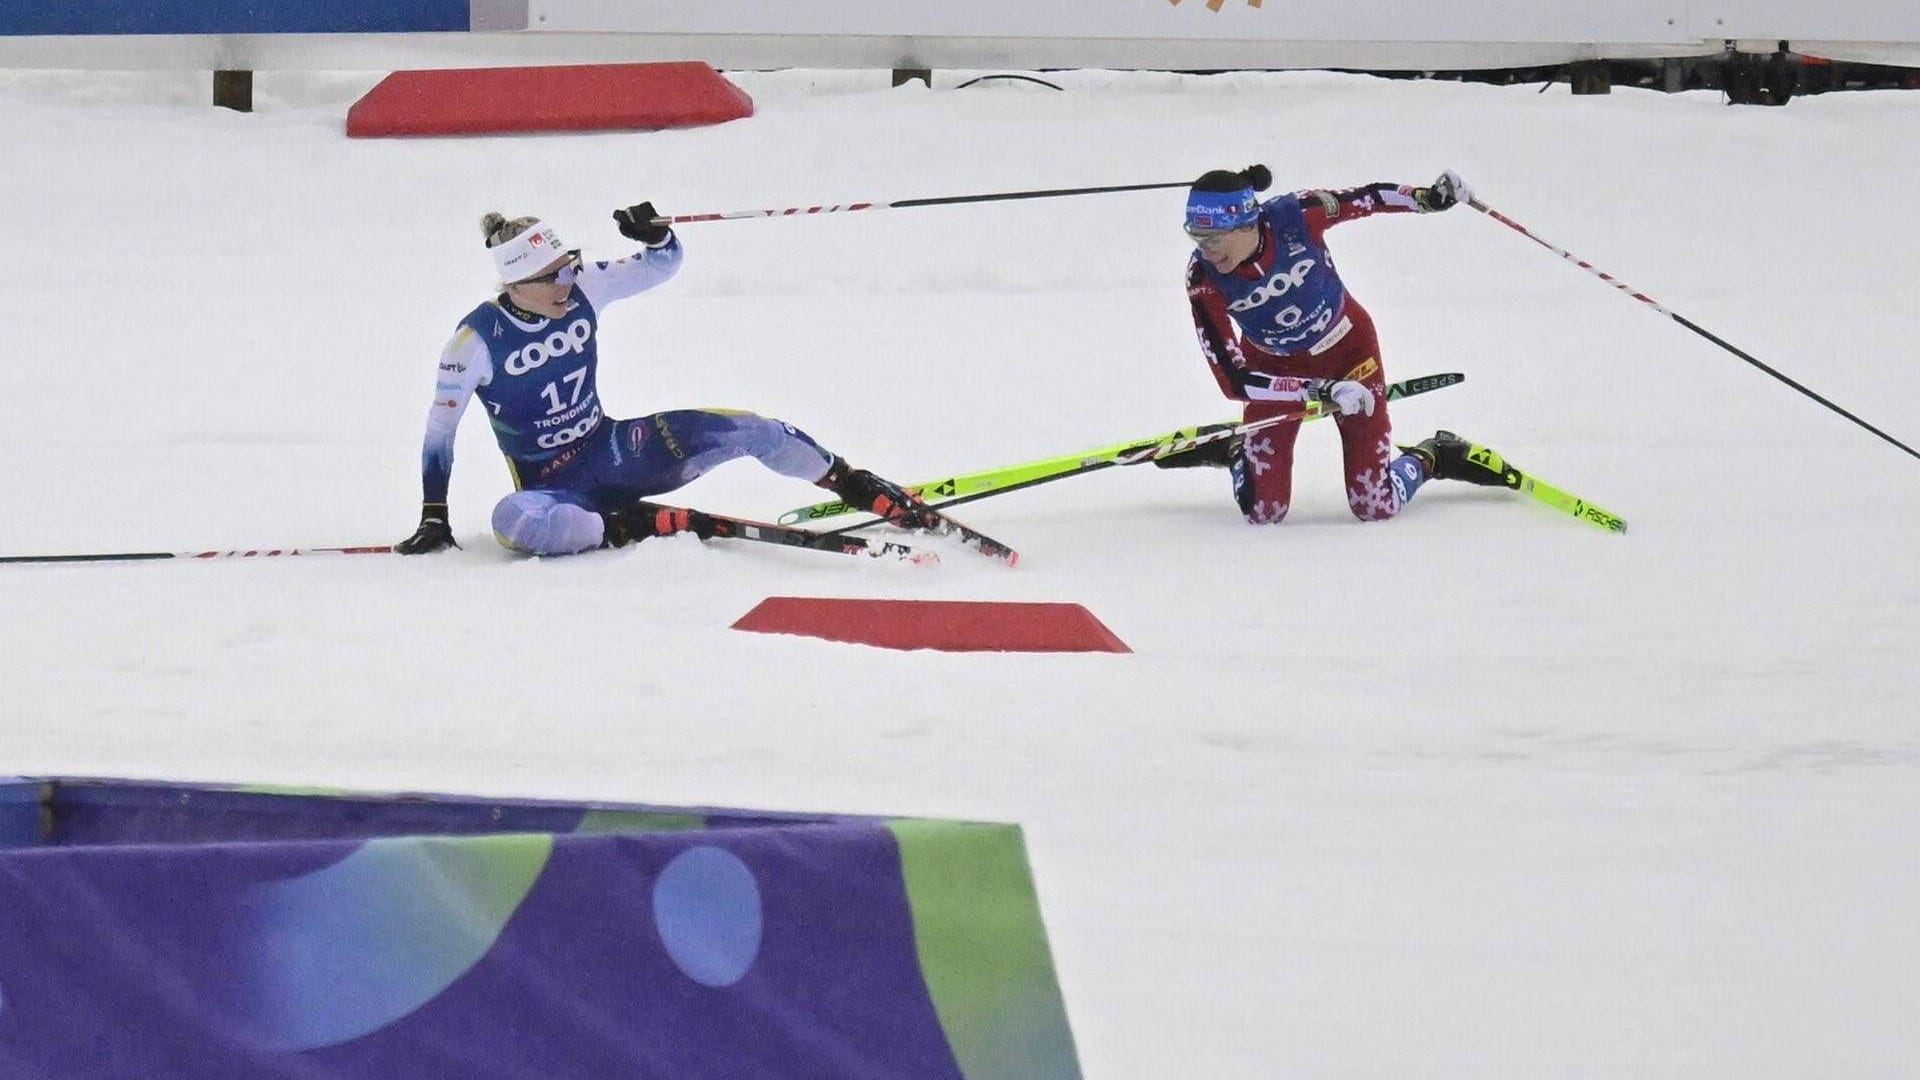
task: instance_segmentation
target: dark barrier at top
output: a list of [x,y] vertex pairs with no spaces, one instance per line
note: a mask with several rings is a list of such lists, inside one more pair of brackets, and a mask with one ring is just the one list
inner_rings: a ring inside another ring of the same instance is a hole
[[57,3],[0,3],[0,36],[54,35],[344,33],[463,31],[470,30],[470,0],[165,0],[63,0]]

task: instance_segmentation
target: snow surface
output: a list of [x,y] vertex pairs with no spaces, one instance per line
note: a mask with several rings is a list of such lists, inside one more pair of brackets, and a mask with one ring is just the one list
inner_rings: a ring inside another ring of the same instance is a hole
[[[509,558],[485,532],[508,477],[477,414],[463,425],[452,500],[463,551],[438,556],[0,567],[1,770],[1017,820],[1023,825],[1088,1077],[1898,1077],[1920,1060],[1920,685],[1920,463],[1478,213],[1345,224],[1331,235],[1343,274],[1379,322],[1390,378],[1461,369],[1466,384],[1394,407],[1405,440],[1448,426],[1630,519],[1617,537],[1504,492],[1431,485],[1397,522],[1360,525],[1345,510],[1331,424],[1303,432],[1292,518],[1277,529],[1243,524],[1217,471],[1120,469],[977,504],[962,517],[1024,551],[1012,572],[956,548],[934,569],[683,538],[544,563]],[[1912,343],[1920,94],[1826,94],[1773,110],[1724,107],[1718,97],[1388,81],[1329,74],[1058,74],[1063,93],[1017,82],[888,89],[884,72],[740,74],[758,114],[701,131],[349,142],[343,111],[378,75],[261,76],[252,116],[207,107],[205,77],[0,73],[8,479],[0,551],[20,553],[385,543],[407,534],[417,513],[419,440],[438,348],[491,281],[475,223],[485,210],[543,214],[596,254],[622,250],[609,210],[648,198],[669,214],[1173,179],[1265,160],[1287,188],[1464,174],[1487,202],[1911,444],[1920,438]],[[794,421],[849,458],[904,480],[1053,454],[1232,415],[1198,358],[1183,300],[1179,191],[686,226],[681,278],[606,314],[601,393],[616,416],[704,404],[749,408]],[[889,652],[727,628],[773,594],[1082,602],[1134,648],[1130,656]],[[683,490],[689,504],[764,517],[813,500],[814,489],[737,462]]]

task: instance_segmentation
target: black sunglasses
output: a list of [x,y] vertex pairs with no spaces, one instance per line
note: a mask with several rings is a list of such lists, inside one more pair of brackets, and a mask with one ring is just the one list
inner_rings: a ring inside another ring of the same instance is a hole
[[570,261],[551,272],[522,279],[514,284],[573,284],[583,265],[581,252],[578,248],[565,252]]

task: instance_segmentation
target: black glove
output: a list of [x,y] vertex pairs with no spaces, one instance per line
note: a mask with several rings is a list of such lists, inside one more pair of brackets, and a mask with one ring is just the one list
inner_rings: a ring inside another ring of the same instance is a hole
[[1462,201],[1472,199],[1472,192],[1456,173],[1450,170],[1443,173],[1431,186],[1414,188],[1412,197],[1421,212],[1435,212],[1447,210]]
[[411,555],[434,552],[450,547],[459,548],[452,534],[448,520],[447,504],[441,503],[424,503],[418,528],[412,535],[394,545],[394,549],[398,554]]
[[691,532],[703,540],[716,535],[717,525],[710,516],[700,511],[657,504],[642,500],[621,509],[601,512],[605,529],[603,543],[611,547],[620,547],[652,537]]
[[650,246],[658,246],[665,243],[671,236],[671,227],[664,223],[656,223],[655,219],[660,217],[651,202],[647,201],[636,205],[614,211],[613,216],[622,235]]

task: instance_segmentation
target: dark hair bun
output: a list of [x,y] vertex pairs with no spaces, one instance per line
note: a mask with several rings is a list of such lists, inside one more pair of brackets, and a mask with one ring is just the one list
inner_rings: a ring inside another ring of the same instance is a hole
[[1256,191],[1265,191],[1271,186],[1273,178],[1270,169],[1263,164],[1256,163],[1240,171],[1247,183]]

